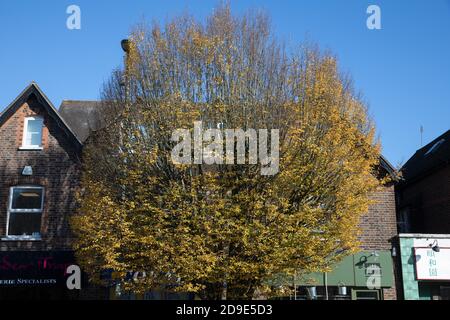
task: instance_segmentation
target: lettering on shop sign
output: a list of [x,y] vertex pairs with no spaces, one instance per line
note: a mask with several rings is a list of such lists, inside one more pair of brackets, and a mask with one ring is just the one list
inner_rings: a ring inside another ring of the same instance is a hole
[[422,248],[418,247],[414,249],[415,260],[416,278],[419,280],[450,280],[450,248],[441,247],[438,253],[429,247]]
[[32,251],[29,252],[23,251],[17,252],[8,252],[0,253],[0,286],[41,286],[63,284],[70,290],[77,289],[81,289],[81,271],[79,266],[73,263],[75,260],[72,252],[66,252],[62,251],[58,252]]
[[32,270],[41,271],[62,271],[65,275],[68,265],[69,267],[70,263],[63,263],[55,262],[53,257],[49,256],[40,257],[34,260],[34,259],[28,262],[17,262],[13,261],[9,255],[5,255],[0,261],[0,271],[4,272],[19,271],[28,271]]
[[43,285],[56,284],[58,280],[54,279],[28,279],[19,278],[15,279],[5,279],[7,280],[0,279],[0,285],[10,286],[23,285]]

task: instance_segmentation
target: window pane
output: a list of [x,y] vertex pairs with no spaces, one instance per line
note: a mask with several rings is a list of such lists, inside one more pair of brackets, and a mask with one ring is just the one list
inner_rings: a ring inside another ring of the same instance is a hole
[[9,222],[8,235],[18,235],[16,236],[25,235],[33,235],[33,233],[40,233],[41,219],[41,213],[21,213],[11,212],[9,218]]
[[40,133],[42,130],[42,119],[38,119],[40,118],[36,119],[28,119],[28,126],[27,128],[28,132],[36,133]]
[[31,146],[39,146],[41,145],[42,137],[42,132],[43,120],[38,118],[39,119],[28,119],[27,123],[26,134],[26,144]]
[[11,209],[41,209],[42,199],[42,188],[14,188],[12,198]]
[[34,133],[28,132],[27,143],[29,145],[36,146],[40,146],[41,144],[41,134],[39,133]]

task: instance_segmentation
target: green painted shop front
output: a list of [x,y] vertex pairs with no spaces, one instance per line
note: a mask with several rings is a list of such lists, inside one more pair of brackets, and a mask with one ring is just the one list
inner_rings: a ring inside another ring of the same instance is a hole
[[391,251],[387,250],[380,250],[376,251],[363,251],[353,255],[348,256],[335,265],[329,273],[315,273],[294,277],[278,279],[277,283],[287,285],[293,287],[293,293],[288,297],[283,297],[290,299],[316,299],[320,300],[324,299],[335,300],[383,300],[383,288],[392,288],[394,284],[393,261]]

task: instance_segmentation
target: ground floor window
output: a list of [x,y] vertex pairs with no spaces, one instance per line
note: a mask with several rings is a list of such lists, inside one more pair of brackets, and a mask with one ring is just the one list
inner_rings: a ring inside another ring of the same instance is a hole
[[382,296],[381,295],[381,290],[361,290],[356,289],[352,290],[352,300],[381,300]]
[[295,300],[382,300],[383,298],[382,289],[377,289],[371,290],[364,287],[331,286],[326,287],[324,286],[298,286],[296,291],[292,290],[292,293],[288,296],[278,297],[278,299]]
[[419,295],[420,299],[427,300],[450,300],[450,282],[419,282]]

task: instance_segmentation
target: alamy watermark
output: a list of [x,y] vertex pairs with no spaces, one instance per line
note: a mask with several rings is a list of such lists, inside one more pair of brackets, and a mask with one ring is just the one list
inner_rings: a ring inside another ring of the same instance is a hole
[[178,143],[173,149],[171,154],[172,160],[175,164],[225,164],[229,165],[240,164],[246,164],[246,154],[248,154],[248,164],[256,165],[259,159],[261,175],[275,175],[279,170],[279,129],[270,129],[270,151],[268,150],[269,136],[269,129],[263,129],[256,130],[250,128],[245,131],[242,129],[231,129],[211,128],[204,130],[202,121],[194,121],[193,138],[189,129],[177,129],[173,131],[171,140]]
[[81,288],[81,270],[79,266],[77,265],[71,265],[67,267],[66,272],[68,276],[66,281],[66,285],[69,290],[73,290],[75,289],[80,290]]
[[80,30],[81,28],[81,10],[79,6],[75,5],[71,5],[67,7],[66,12],[66,13],[70,15],[67,19],[66,22],[66,27],[70,30]]
[[377,5],[369,5],[366,11],[368,15],[369,13],[370,15],[366,21],[366,25],[369,30],[380,30],[381,28],[381,10],[379,6]]

